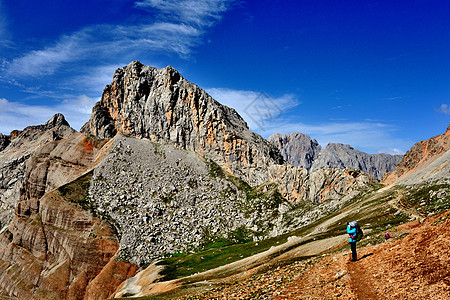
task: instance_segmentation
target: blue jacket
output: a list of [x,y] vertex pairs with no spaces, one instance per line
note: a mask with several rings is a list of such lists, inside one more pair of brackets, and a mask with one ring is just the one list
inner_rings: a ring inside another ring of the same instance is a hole
[[356,232],[356,228],[354,228],[349,225],[347,227],[347,232],[349,235],[349,240],[350,244],[352,242],[356,242],[356,239],[352,238],[351,236],[355,237]]

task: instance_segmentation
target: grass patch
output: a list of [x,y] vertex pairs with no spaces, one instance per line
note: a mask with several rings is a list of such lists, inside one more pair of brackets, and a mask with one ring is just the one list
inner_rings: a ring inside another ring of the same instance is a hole
[[219,177],[220,178],[224,178],[225,176],[225,174],[222,168],[214,161],[210,159],[206,158],[205,157],[205,162],[208,168],[208,173],[210,177],[215,178]]
[[400,200],[400,205],[405,208],[409,209],[412,208],[422,214],[441,212],[446,211],[450,209],[450,186],[447,184],[426,183],[412,186],[403,186],[403,194]]
[[67,201],[73,203],[77,205],[81,208],[88,211],[96,217],[106,220],[110,225],[115,235],[120,238],[120,234],[117,223],[106,213],[100,213],[97,206],[94,201],[91,200],[88,194],[91,180],[93,176],[93,171],[89,171],[89,172],[81,176],[73,181],[58,188],[58,190],[63,198]]
[[88,201],[88,192],[93,174],[93,171],[91,171],[73,181],[58,188],[58,190],[63,198],[67,201],[77,204],[86,210],[90,210],[90,201]]

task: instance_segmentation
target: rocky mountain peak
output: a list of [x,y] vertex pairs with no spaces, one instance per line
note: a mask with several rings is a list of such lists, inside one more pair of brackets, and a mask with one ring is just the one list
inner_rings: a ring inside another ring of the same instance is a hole
[[66,120],[63,114],[59,113],[56,114],[46,122],[44,126],[49,129],[51,128],[63,126],[70,126],[68,122]]
[[313,172],[319,170],[333,168],[341,169],[352,168],[360,170],[373,176],[378,179],[382,178],[384,174],[393,171],[402,158],[402,155],[375,154],[368,154],[355,149],[351,145],[339,143],[329,143],[323,150],[316,140],[307,135],[302,133],[281,134],[277,133],[268,138],[269,142],[279,149],[285,160],[295,167],[302,167]]
[[392,173],[388,174],[382,179],[385,184],[391,184],[399,180],[403,181],[408,179],[410,177],[409,181],[415,183],[423,181],[430,178],[438,178],[448,176],[448,157],[450,157],[450,126],[448,126],[445,133],[433,137],[428,140],[418,142],[411,147],[402,158],[396,169]]
[[267,140],[279,149],[284,159],[288,162],[294,167],[298,166],[302,167],[306,169],[310,169],[314,160],[316,159],[321,150],[321,147],[317,141],[312,139],[308,135],[301,133],[282,134],[276,133],[271,136]]
[[246,180],[252,184],[258,184],[267,180],[266,168],[270,164],[281,164],[283,160],[278,150],[256,133],[249,131],[247,124],[235,110],[221,104],[196,85],[183,78],[179,72],[170,66],[160,69],[144,65],[138,61],[134,61],[128,65],[115,71],[113,78],[113,82],[105,87],[101,100],[94,106],[91,118],[80,131],[103,138],[110,138],[119,133],[136,137],[149,139],[154,142],[174,145],[180,148],[194,151],[206,157],[214,160],[228,171]]
[[316,170],[326,168],[337,168],[344,169],[348,167],[358,169],[373,176],[378,179],[381,179],[385,173],[393,171],[402,158],[402,155],[374,154],[369,154],[355,149],[351,146],[347,144],[337,143],[329,143],[321,152],[317,159],[314,162],[312,166],[312,170]]

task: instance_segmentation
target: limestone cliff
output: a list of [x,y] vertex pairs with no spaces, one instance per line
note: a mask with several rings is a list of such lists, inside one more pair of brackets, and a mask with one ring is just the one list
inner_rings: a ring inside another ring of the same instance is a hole
[[[76,299],[106,299],[122,281],[134,275],[137,269],[164,255],[195,250],[216,239],[225,239],[232,242],[265,239],[314,222],[342,204],[359,190],[372,183],[372,177],[356,170],[322,169],[313,172],[286,164],[277,148],[257,134],[250,132],[244,120],[232,109],[220,104],[198,87],[185,79],[171,66],[160,70],[134,62],[115,72],[112,84],[105,87],[101,101],[95,105],[89,122],[77,133],[69,126],[62,115],[56,115],[44,125],[34,126],[0,137],[1,198],[5,208],[3,228],[0,232],[0,294],[25,299],[33,298]],[[315,208],[310,211],[292,209],[297,201],[309,201]]]
[[393,171],[402,158],[402,155],[376,154],[368,154],[355,149],[349,145],[336,143],[329,143],[320,153],[318,157],[314,162],[311,168],[313,171],[326,168],[338,168],[342,169],[349,168],[353,168],[358,169],[378,179],[381,179],[385,173]]
[[[87,192],[93,172],[85,173],[100,160],[104,154],[100,148],[102,144],[88,139],[83,134],[75,133],[62,140],[55,138],[41,144],[25,163],[25,172],[22,186],[20,190],[20,201],[16,208],[16,212],[9,225],[0,232],[0,292],[21,299],[79,299],[88,298],[93,299],[106,298],[121,281],[133,275],[137,268],[125,262],[115,262],[114,257],[119,247],[116,232],[107,222],[98,218],[95,212],[90,211],[86,201]],[[107,264],[114,272],[102,270]],[[100,290],[98,284],[103,282]],[[50,121],[51,127],[56,124]]]
[[269,169],[269,173],[272,180],[278,184],[280,189],[280,193],[288,200],[294,202],[305,201],[320,202],[329,199],[335,199],[348,198],[353,196],[363,189],[375,183],[375,180],[370,176],[356,169],[345,169],[345,170],[333,168],[321,169],[314,171],[309,171],[300,167],[293,167],[288,164],[283,166],[273,166]]
[[302,133],[296,133],[286,134],[282,135],[278,133],[276,133],[271,136],[267,140],[279,149],[284,159],[294,167],[302,167],[309,170],[321,151],[321,147],[316,140],[312,140],[310,136]]
[[9,136],[0,135],[0,229],[9,223],[14,213],[14,209],[19,199],[19,190],[24,182],[25,170],[25,164],[38,148],[47,143],[62,139],[71,135],[76,132],[67,122],[62,114],[55,114],[45,125],[31,126],[27,127],[22,131],[16,131]]
[[284,134],[275,133],[267,139],[278,148],[286,161],[295,167],[299,166],[309,170],[316,171],[322,169],[336,168],[341,169],[351,168],[360,170],[380,180],[385,173],[393,171],[402,158],[402,155],[374,154],[368,154],[357,150],[350,146],[345,144],[329,143],[323,150],[316,140],[312,140],[308,135],[300,133]]
[[243,179],[252,185],[256,185],[267,181],[267,167],[272,164],[280,164],[284,161],[278,150],[259,135],[250,131],[246,123],[235,110],[220,104],[204,91],[196,85],[183,78],[180,73],[170,66],[160,70],[134,61],[128,65],[115,71],[112,83],[105,88],[101,99],[94,107],[90,121],[84,125],[81,131],[102,138],[112,138],[117,132],[141,138],[147,138],[154,142],[173,144],[180,148],[196,152],[215,161],[229,172]]

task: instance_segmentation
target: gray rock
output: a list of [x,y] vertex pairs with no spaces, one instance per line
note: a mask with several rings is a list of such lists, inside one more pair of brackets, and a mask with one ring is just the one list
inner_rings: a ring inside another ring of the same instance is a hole
[[0,135],[0,229],[10,222],[14,214],[14,209],[19,200],[20,190],[23,184],[25,175],[25,167],[28,160],[40,147],[49,142],[62,139],[71,135],[76,132],[67,122],[62,114],[55,114],[46,124],[26,127],[23,131],[13,131],[10,136]]
[[313,162],[317,157],[322,149],[318,142],[314,139],[313,141],[307,134],[299,133],[283,134],[276,133],[271,136],[267,140],[279,149],[284,159],[293,166],[295,167],[299,166],[309,170],[311,167]]
[[312,171],[329,168],[337,168],[341,169],[350,168],[358,169],[381,180],[385,173],[393,171],[401,160],[403,156],[401,155],[375,154],[368,154],[355,149],[349,145],[336,143],[329,143],[320,153],[317,159],[313,163],[311,169]]
[[154,142],[175,145],[179,148],[194,151],[217,162],[220,166],[253,185],[261,184],[267,180],[267,167],[271,164],[283,164],[283,159],[279,151],[259,135],[250,131],[247,124],[235,110],[220,104],[202,89],[185,79],[171,66],[161,69],[145,66],[136,60],[123,68],[117,69],[114,74],[113,82],[105,87],[101,100],[94,106],[90,121],[83,126],[80,131],[103,138],[110,138],[119,132],[126,135],[149,139]]
[[0,151],[4,150],[9,144],[10,142],[10,136],[6,135],[4,135],[0,133]]

